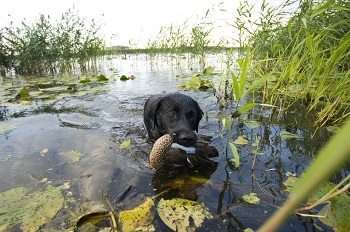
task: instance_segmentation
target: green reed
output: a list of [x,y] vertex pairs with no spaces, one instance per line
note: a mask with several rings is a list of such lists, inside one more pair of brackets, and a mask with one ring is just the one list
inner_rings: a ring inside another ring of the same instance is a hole
[[59,21],[55,22],[51,22],[49,16],[40,15],[39,19],[33,23],[25,20],[18,26],[10,25],[0,30],[0,65],[8,69],[13,69],[20,74],[38,74],[53,73],[66,69],[71,70],[74,64],[83,65],[83,63],[104,53],[105,47],[104,40],[97,36],[101,26],[93,20],[87,25],[85,19],[80,17],[77,11],[73,8],[64,13]]
[[[283,21],[283,17],[290,13],[286,10],[293,2],[287,1],[278,7],[271,7],[263,1],[260,15],[253,20],[252,11],[254,7],[249,5],[247,1],[242,2],[241,6],[238,10],[240,17],[234,25],[243,38],[239,38],[240,45],[249,48],[251,55],[250,74],[245,89],[254,89],[254,101],[276,105],[285,110],[294,103],[303,103],[312,113],[317,112],[318,117],[314,125],[321,126],[333,122],[340,124],[348,119],[341,131],[322,149],[308,169],[303,175],[287,201],[258,231],[276,231],[292,211],[299,206],[317,186],[334,173],[349,157],[349,147],[347,141],[349,136],[350,94],[349,86],[350,82],[350,24],[348,23],[350,15],[350,5],[349,1],[335,0],[314,1],[308,0],[301,0],[299,7],[288,21]],[[232,80],[236,97],[240,95],[240,87],[238,80]],[[243,51],[239,56],[244,57],[247,53]],[[244,73],[241,68],[239,73]],[[253,84],[258,82],[263,85]]]
[[[322,126],[329,122],[341,122],[350,115],[350,93],[348,87],[350,83],[349,74],[350,60],[349,56],[350,50],[350,26],[348,22],[350,15],[350,5],[349,1],[335,0],[320,1],[302,0],[298,9],[287,22],[283,23],[282,17],[288,13],[284,10],[293,2],[287,1],[279,7],[271,8],[264,1],[261,7],[263,14],[249,27],[258,29],[252,31],[248,30],[249,26],[238,27],[246,33],[250,32],[244,45],[251,48],[253,59],[252,77],[271,76],[276,78],[267,80],[264,90],[262,100],[274,104],[282,102],[286,108],[298,101],[303,101],[310,111],[318,111],[318,116],[315,125]],[[246,6],[245,9],[252,9]]]
[[147,48],[147,53],[154,56],[160,54],[166,54],[177,55],[182,56],[189,53],[189,58],[197,58],[203,71],[205,67],[205,58],[208,51],[218,51],[222,49],[220,42],[215,44],[211,37],[213,26],[211,23],[206,23],[210,13],[213,8],[207,10],[206,14],[201,18],[199,19],[197,24],[190,26],[187,21],[177,26],[172,24],[169,26],[162,26],[158,34],[155,38],[148,41]]

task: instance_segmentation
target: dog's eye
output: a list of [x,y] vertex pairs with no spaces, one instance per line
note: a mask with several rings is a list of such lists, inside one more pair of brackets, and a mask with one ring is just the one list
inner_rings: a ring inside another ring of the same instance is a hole
[[171,117],[173,117],[177,114],[176,113],[175,111],[171,111],[171,113],[170,111],[168,115]]
[[189,117],[187,118],[192,118],[196,117],[196,113],[193,111],[189,111],[187,115]]

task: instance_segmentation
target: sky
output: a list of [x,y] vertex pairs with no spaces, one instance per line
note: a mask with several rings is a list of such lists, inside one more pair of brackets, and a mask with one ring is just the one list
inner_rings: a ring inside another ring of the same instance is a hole
[[[232,22],[237,15],[236,9],[239,5],[239,0],[179,0],[175,1],[157,0],[129,0],[125,1],[111,0],[99,0],[97,1],[81,0],[8,0],[1,3],[0,12],[0,28],[5,27],[12,21],[18,25],[25,19],[30,22],[35,22],[41,14],[48,16],[54,21],[69,9],[74,7],[79,13],[79,17],[86,17],[87,22],[93,18],[102,24],[102,28],[100,32],[107,42],[107,46],[112,46],[121,45],[135,47],[144,47],[149,39],[155,38],[162,26],[181,25],[187,20],[187,24],[191,27],[196,25],[205,15],[208,9],[211,9],[208,20],[214,23],[215,31],[211,34],[217,35],[217,40],[221,36],[235,36],[234,29],[226,23]],[[284,0],[270,0],[274,4],[278,4]],[[251,2],[259,2],[259,0],[248,0]]]

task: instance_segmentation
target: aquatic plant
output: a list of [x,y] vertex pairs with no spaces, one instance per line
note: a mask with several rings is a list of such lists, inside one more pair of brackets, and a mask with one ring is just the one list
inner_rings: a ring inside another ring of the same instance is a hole
[[[239,13],[246,18],[246,22],[241,17],[236,25],[241,35],[247,36],[239,40],[241,46],[246,47],[251,53],[250,80],[262,80],[260,91],[254,91],[260,95],[254,95],[256,101],[273,105],[279,105],[283,111],[297,102],[301,102],[307,106],[309,111],[315,110],[319,112],[315,125],[322,126],[329,122],[335,122],[340,123],[350,115],[349,104],[350,100],[349,87],[349,47],[350,43],[348,17],[349,19],[350,6],[347,1],[330,0],[326,1],[307,1],[301,1],[297,11],[293,14],[289,21],[282,21],[285,10],[292,2],[288,1],[276,8],[270,7],[263,1],[261,8],[262,12],[258,20],[252,20],[251,12],[254,7],[248,5],[246,0],[239,9]],[[349,120],[344,127],[320,153],[302,177],[292,192],[291,196],[281,209],[262,226],[258,231],[275,231],[288,215],[304,201],[313,189],[334,173],[349,156],[349,146],[345,145],[349,134]],[[232,83],[236,102],[240,100],[241,95],[242,80],[233,75]],[[240,58],[246,54],[244,50],[239,54]],[[347,187],[336,192],[346,191]],[[318,171],[322,169],[322,176]],[[254,88],[259,88],[257,84]]]
[[[268,219],[261,227],[258,231],[276,231],[292,211],[299,207],[299,206],[314,190],[337,170],[349,157],[350,145],[349,147],[348,139],[350,135],[350,120],[348,120],[334,137],[319,153],[294,187],[288,199],[280,209],[275,212],[273,216]],[[345,187],[350,188],[349,183]]]
[[[252,65],[251,78],[264,78],[269,75],[260,96],[260,100],[267,103],[279,105],[285,110],[295,103],[301,101],[307,106],[309,111],[318,110],[318,117],[314,124],[318,126],[322,126],[329,122],[340,122],[347,118],[350,114],[349,102],[350,98],[349,86],[350,82],[349,57],[350,37],[348,20],[350,12],[350,5],[348,1],[336,0],[324,0],[320,1],[302,0],[295,12],[291,13],[288,7],[296,1],[288,1],[277,7],[272,7],[263,2],[261,6],[261,13],[257,20],[251,20],[253,6],[246,5],[242,6],[239,11],[241,17],[247,17],[245,21],[240,17],[239,22],[248,22],[248,25],[238,22],[234,25],[245,38],[240,40],[241,46],[250,47],[252,55]],[[289,20],[285,20],[285,14],[293,15]]]
[[93,20],[86,26],[85,18],[81,18],[78,14],[77,10],[73,8],[62,14],[60,21],[52,22],[49,16],[40,15],[39,19],[33,23],[25,20],[18,27],[12,24],[0,30],[0,66],[4,67],[8,70],[13,69],[20,74],[36,74],[55,73],[59,71],[70,70],[76,65],[83,67],[86,62],[104,53],[104,41],[97,36],[101,26]]
[[216,42],[211,37],[212,31],[214,27],[213,23],[207,22],[211,11],[213,11],[215,7],[217,7],[221,4],[216,5],[207,10],[204,16],[198,19],[196,24],[190,25],[187,19],[183,24],[177,25],[172,24],[169,26],[162,26],[157,36],[153,39],[149,39],[146,49],[146,53],[152,56],[155,56],[160,54],[165,55],[171,55],[171,57],[180,58],[180,59],[187,58],[192,61],[194,59],[199,62],[201,70],[203,71],[205,67],[205,60],[206,56],[209,51],[219,51],[229,49],[222,46],[223,41]]

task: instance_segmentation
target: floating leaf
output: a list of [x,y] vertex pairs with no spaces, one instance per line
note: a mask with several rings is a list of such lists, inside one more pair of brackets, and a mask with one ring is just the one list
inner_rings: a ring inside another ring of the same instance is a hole
[[201,77],[198,75],[194,75],[196,76],[192,76],[188,82],[187,87],[187,89],[199,89],[201,86]]
[[248,140],[247,140],[246,136],[242,135],[238,137],[234,142],[236,144],[243,145],[248,144]]
[[163,222],[170,228],[174,231],[182,232],[183,231],[193,231],[197,228],[201,226],[205,219],[209,219],[213,218],[209,211],[203,204],[193,201],[185,199],[177,198],[173,198],[175,199],[167,200],[161,199],[158,204],[158,213]]
[[206,75],[213,75],[215,67],[211,66],[208,66],[208,67],[204,69],[203,74]]
[[42,192],[32,192],[28,189],[23,187],[16,188],[0,193],[0,225],[4,225],[9,222],[13,225],[20,224],[21,230],[26,231],[37,231],[43,225],[51,220],[62,207],[64,200],[63,196],[61,192],[61,186],[57,187],[49,186]]
[[134,75],[130,75],[128,78],[128,79],[133,80],[136,78]]
[[111,213],[101,211],[103,212],[95,212],[84,215],[77,220],[76,226],[79,230],[80,231],[93,231],[96,229],[96,225],[101,222],[111,217]]
[[[341,193],[341,194],[333,197],[328,200],[326,205],[319,211],[318,215],[320,220],[325,224],[332,227],[336,231],[350,231],[350,220],[349,222],[350,214],[349,210],[350,206],[350,197],[345,193]],[[310,205],[322,198],[327,194],[334,189],[334,185],[330,182],[326,181],[314,191],[313,191],[311,195],[308,199],[306,204]],[[295,185],[298,179],[297,177],[289,176],[287,180],[283,184],[287,187],[286,191],[292,191],[292,189]]]
[[163,186],[168,186],[174,189],[181,190],[182,190],[187,188],[192,191],[200,186],[201,186],[207,182],[209,180],[206,178],[201,177],[197,176],[185,175],[184,176],[180,176],[168,182],[163,184]]
[[64,156],[67,157],[69,163],[74,164],[76,162],[80,161],[81,157],[85,155],[81,152],[76,150],[73,150],[69,151],[65,153],[59,154]]
[[187,84],[183,84],[178,87],[183,88],[186,90],[192,90],[190,89],[199,90],[203,90],[203,91],[209,88],[212,88],[213,85],[211,81],[209,80],[202,79],[202,78],[199,74],[192,76],[189,80]]
[[122,227],[122,232],[129,231],[134,231],[138,229],[136,228],[147,226],[151,224],[154,218],[154,203],[152,199],[153,198],[147,198],[145,202],[139,206],[131,210],[121,211],[119,215],[119,221]]
[[108,81],[108,77],[107,79],[106,76],[102,74],[100,74],[97,78],[97,79],[99,82]]
[[78,82],[84,85],[86,85],[90,83],[92,81],[88,78],[86,78],[81,80]]
[[121,81],[126,81],[130,79],[125,75],[121,75],[120,78]]
[[254,230],[250,228],[247,228],[242,231],[246,232],[254,232]]
[[30,101],[30,95],[28,90],[24,87],[23,87],[16,96],[16,99],[19,99],[23,101]]
[[285,131],[281,131],[280,134],[281,138],[286,139],[296,138],[297,139],[301,139],[302,137],[297,134],[295,134]]
[[350,231],[350,223],[349,221],[350,213],[349,209],[350,205],[350,200],[349,202],[350,197],[344,194],[334,197],[334,199],[331,199],[331,203],[329,203],[325,206],[319,211],[318,215],[322,217],[318,218],[325,224],[332,227],[335,231]]
[[[81,212],[80,210],[80,213],[82,215],[77,218],[75,227],[80,231],[95,231],[98,224],[108,220],[110,224],[116,224],[115,219],[113,213],[108,211],[104,205],[90,202],[86,202],[80,205]],[[73,203],[77,201],[73,198],[71,197],[67,199],[67,201]],[[102,227],[99,231],[101,231]],[[105,228],[104,226],[103,229]]]
[[234,159],[231,160],[235,162],[235,166],[237,169],[240,165],[240,158],[237,150],[234,144],[233,143],[229,143],[231,150],[233,154]]
[[298,179],[299,178],[294,177],[296,176],[289,175],[286,181],[283,182],[283,185],[287,186],[286,187],[285,191],[291,192],[293,189],[293,188],[295,185]]
[[257,197],[256,193],[251,193],[248,195],[243,195],[242,197],[245,202],[252,204],[258,204],[260,203],[260,199]]
[[[318,215],[321,216],[319,219],[325,224],[332,227],[336,231],[350,231],[350,220],[349,222],[350,214],[349,210],[350,206],[350,196],[345,193],[341,193],[341,194],[333,197],[329,199],[329,203],[325,206],[319,211]],[[331,182],[327,181],[317,188],[308,199],[306,203],[311,204],[324,196],[329,192],[334,189],[334,185]]]
[[254,120],[252,120],[244,122],[245,125],[251,129],[252,129],[256,128],[260,126],[260,123]]
[[123,149],[129,146],[130,146],[131,142],[130,138],[129,140],[127,140],[123,141],[121,145],[120,146],[121,149]]
[[40,152],[41,156],[45,156],[45,155],[49,150],[46,148],[44,149]]
[[0,134],[4,134],[16,128],[13,124],[8,123],[4,123],[0,122]]
[[[350,206],[350,197],[345,193],[341,193],[340,195],[332,197],[327,201],[331,202],[325,206],[319,211],[318,215],[321,216],[319,219],[325,224],[332,227],[336,231],[350,231],[350,220],[349,222],[350,214],[349,210]],[[324,196],[334,188],[334,186],[331,182],[327,181],[320,186],[314,191],[312,193],[308,199],[306,203],[311,204]]]
[[182,175],[180,176],[179,176],[174,179],[164,182],[161,186],[160,191],[166,189],[172,189],[177,191],[179,195],[187,199],[195,199],[198,197],[197,192],[196,190],[201,187],[206,183],[208,183],[209,179],[200,176],[186,175]]

